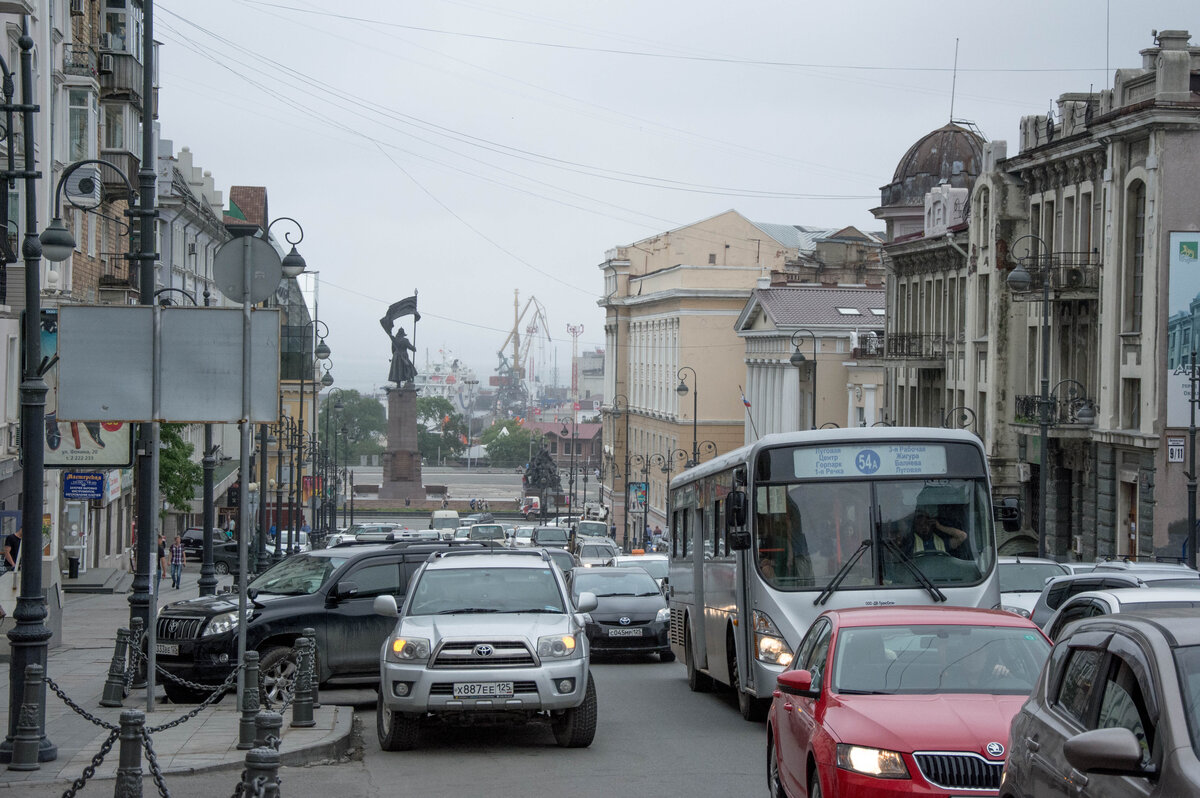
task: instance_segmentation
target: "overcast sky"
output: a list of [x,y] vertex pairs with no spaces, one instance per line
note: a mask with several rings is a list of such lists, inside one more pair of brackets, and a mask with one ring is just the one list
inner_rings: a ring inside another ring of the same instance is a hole
[[319,315],[328,325],[334,377],[340,387],[368,390],[385,384],[391,350],[378,321],[390,303],[419,290],[418,367],[444,349],[487,376],[513,323],[513,292],[540,300],[549,318],[538,369],[549,379],[556,349],[560,383],[569,382],[570,324],[583,325],[580,350],[603,343],[601,263],[607,250],[735,208],[754,221],[882,230],[869,212],[908,146],[950,119],[956,39],[959,63],[952,116],[973,122],[987,139],[1006,139],[1013,154],[1021,115],[1045,114],[1060,93],[1110,86],[1113,69],[1140,66],[1139,49],[1152,46],[1151,29],[1191,29],[1200,44],[1200,8],[1194,0],[1111,0],[1106,21],[1104,0],[1012,0],[995,4],[889,0],[830,3],[709,0],[419,0],[156,0],[154,33],[160,48],[160,120],[163,136],[193,150],[196,165],[212,172],[220,190],[236,184],[267,186],[271,215],[296,217],[305,227],[301,253],[319,276]]

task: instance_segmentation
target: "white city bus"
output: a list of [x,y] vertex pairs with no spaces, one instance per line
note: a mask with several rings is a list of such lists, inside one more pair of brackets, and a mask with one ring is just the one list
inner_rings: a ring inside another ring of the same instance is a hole
[[1000,604],[990,482],[984,449],[977,437],[965,431],[930,428],[871,427],[774,434],[684,472],[670,483],[671,525],[669,584],[671,650],[685,661],[692,690],[707,690],[714,680],[733,687],[745,718],[762,717],[778,673],[790,662],[796,645],[815,617],[830,607],[946,604],[993,608]]

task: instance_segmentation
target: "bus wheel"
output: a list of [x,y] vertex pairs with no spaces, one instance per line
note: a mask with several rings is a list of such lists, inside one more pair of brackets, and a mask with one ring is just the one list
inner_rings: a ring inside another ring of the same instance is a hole
[[698,671],[695,666],[691,636],[689,629],[685,634],[685,662],[689,689],[694,692],[709,692],[712,688],[712,682],[711,677]]
[[741,688],[738,667],[735,643],[731,630],[727,637],[727,658],[730,677],[730,686],[736,697],[740,714],[748,722],[760,722],[765,720],[769,706],[766,700],[759,699]]

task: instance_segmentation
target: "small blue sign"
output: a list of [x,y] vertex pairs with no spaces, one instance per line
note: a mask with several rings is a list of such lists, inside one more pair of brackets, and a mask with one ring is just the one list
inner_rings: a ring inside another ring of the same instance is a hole
[[874,450],[868,449],[863,449],[856,455],[855,462],[857,467],[860,472],[868,475],[873,474],[879,470],[881,463],[881,458]]
[[100,473],[78,472],[63,472],[63,498],[67,500],[101,500],[104,495],[104,474]]

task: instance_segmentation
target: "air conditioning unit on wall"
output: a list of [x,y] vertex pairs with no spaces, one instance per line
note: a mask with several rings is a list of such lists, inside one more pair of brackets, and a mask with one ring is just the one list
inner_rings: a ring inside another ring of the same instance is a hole
[[113,72],[114,64],[113,56],[110,54],[101,54],[99,60],[99,67],[98,71],[102,74],[109,74]]
[[1031,478],[1031,467],[1029,463],[1020,462],[1016,464],[1017,466],[1017,478],[1020,483],[1029,482]]

